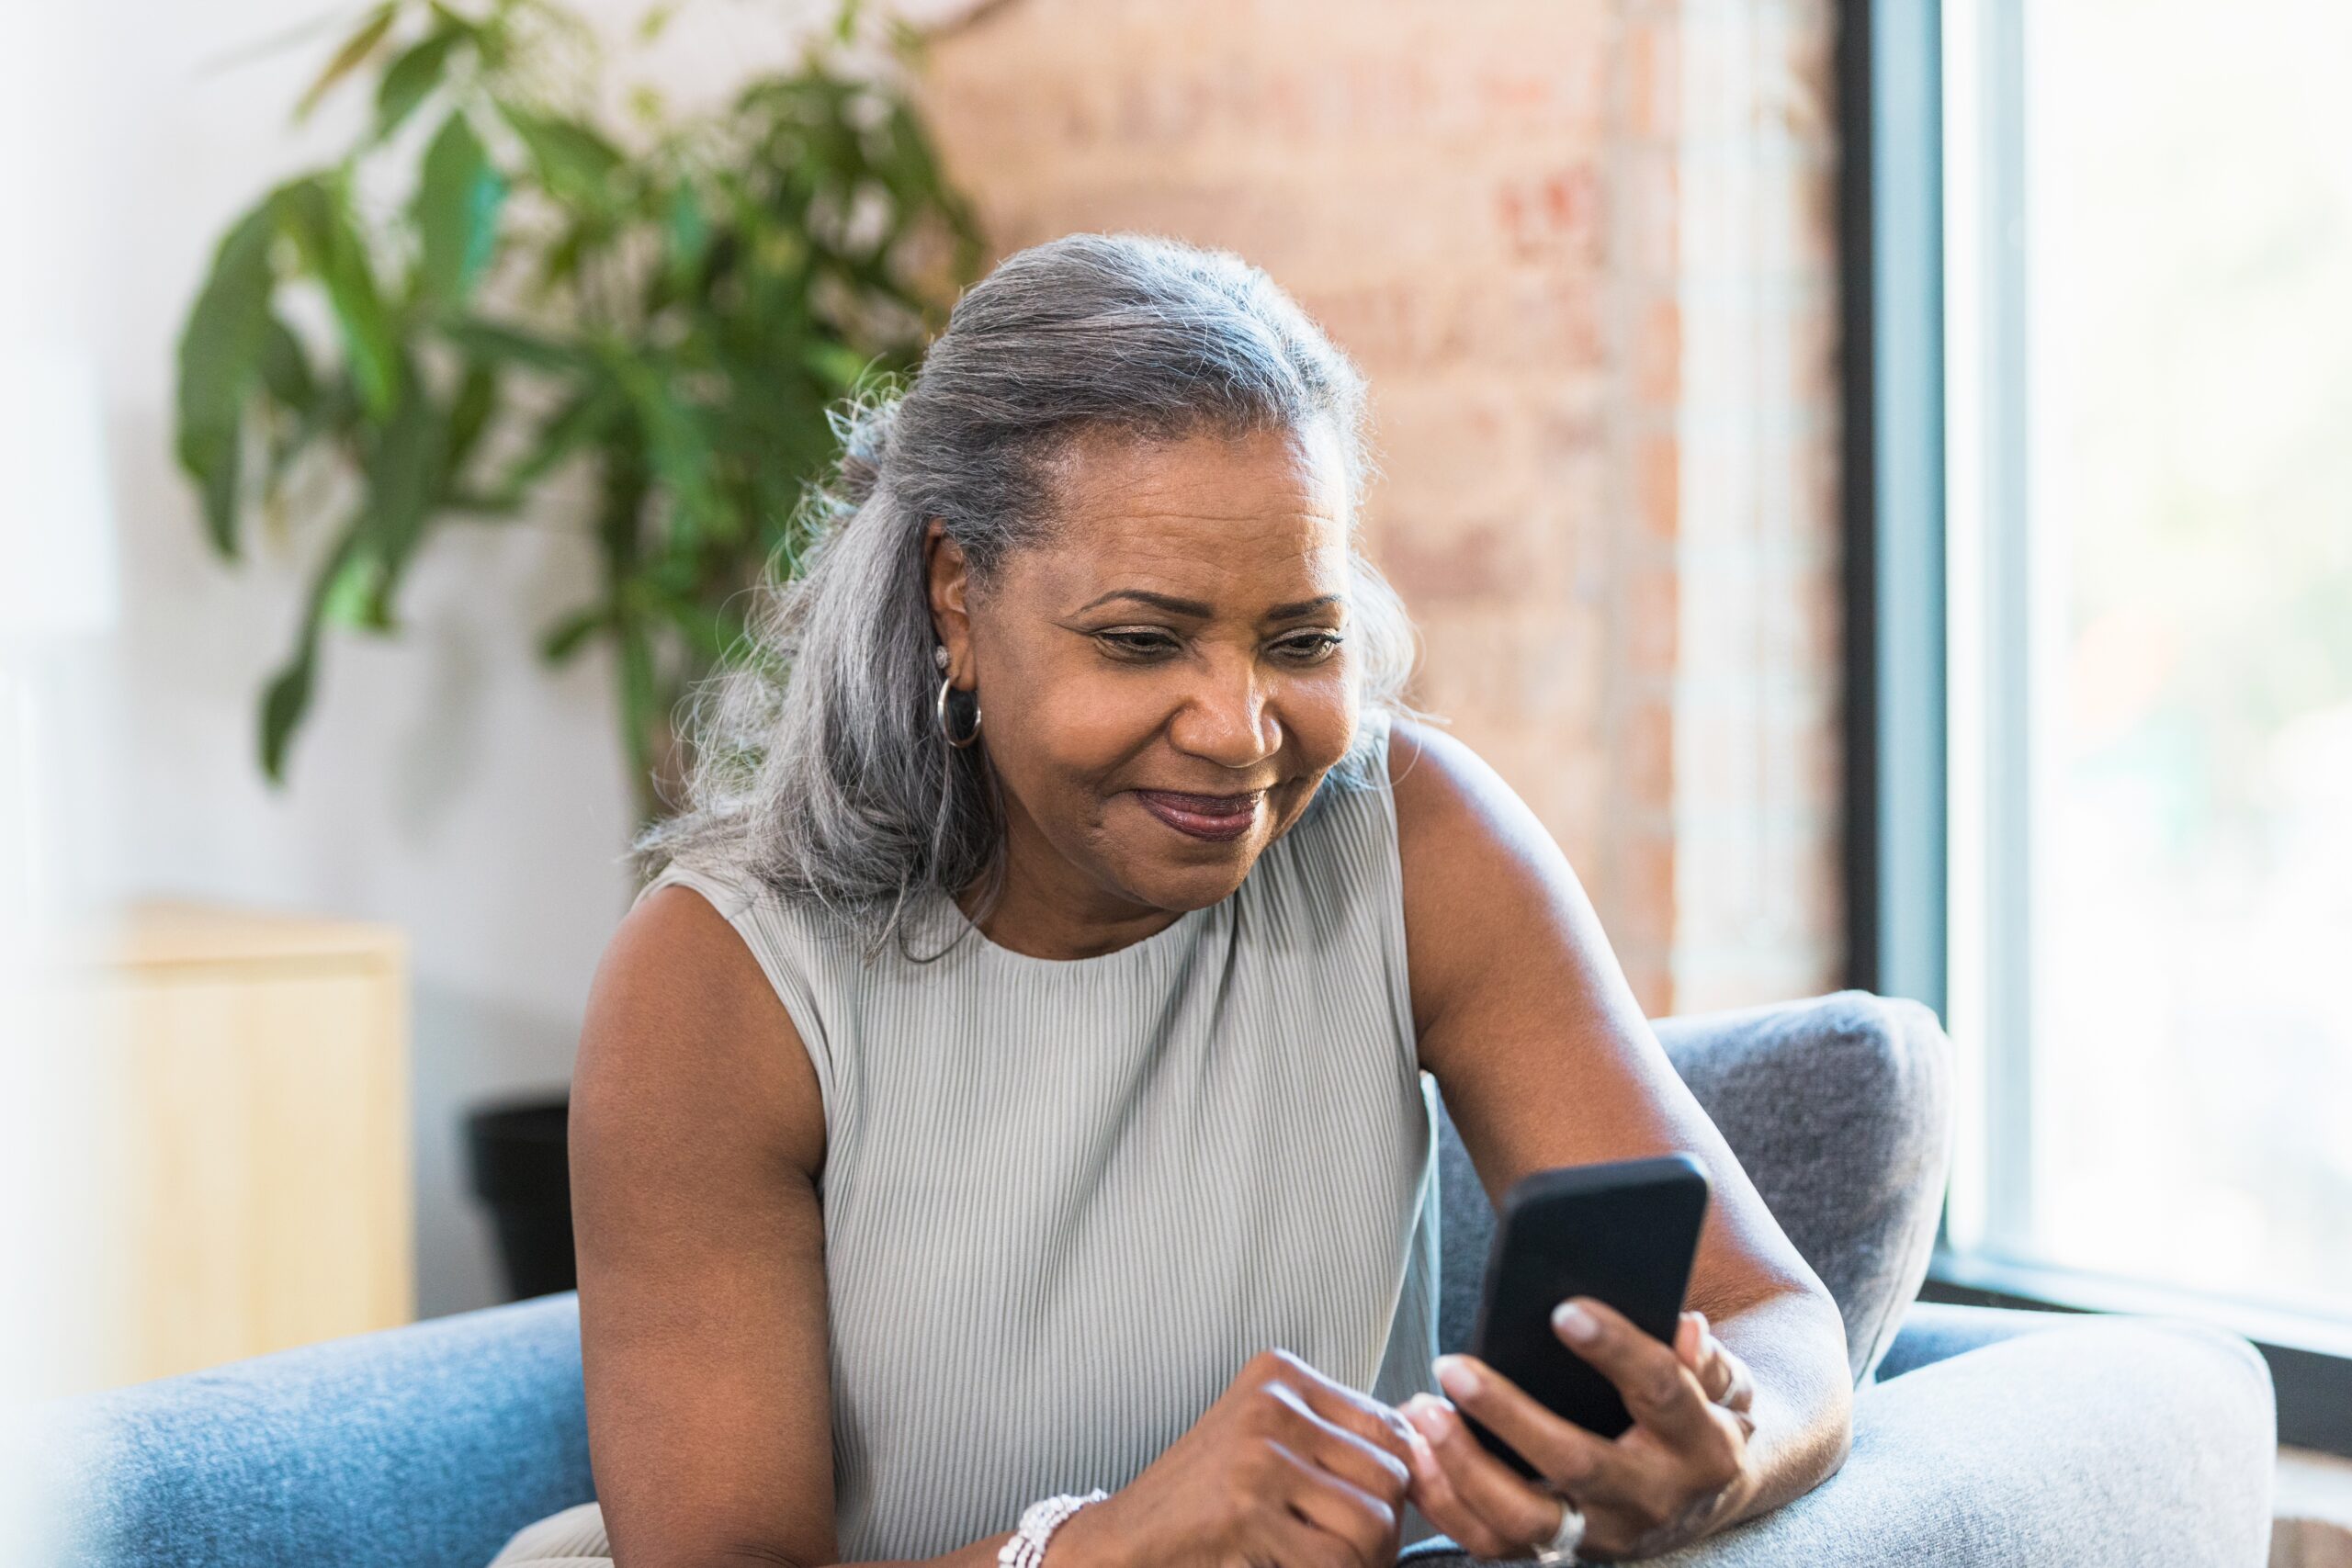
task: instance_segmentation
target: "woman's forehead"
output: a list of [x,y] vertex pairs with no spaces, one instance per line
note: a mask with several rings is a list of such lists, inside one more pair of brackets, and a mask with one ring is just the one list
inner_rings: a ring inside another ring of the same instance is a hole
[[1114,588],[1138,587],[1188,598],[1294,600],[1340,590],[1349,545],[1345,478],[1336,441],[1328,431],[1210,433],[1158,441],[1098,433],[1082,437],[1067,451],[1055,474],[1057,528],[1031,555],[1034,584],[1072,610]]

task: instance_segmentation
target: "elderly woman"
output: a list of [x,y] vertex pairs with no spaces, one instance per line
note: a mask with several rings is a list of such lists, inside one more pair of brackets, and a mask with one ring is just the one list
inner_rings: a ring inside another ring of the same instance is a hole
[[[1481,759],[1402,705],[1412,629],[1355,539],[1367,467],[1361,376],[1266,275],[1228,254],[1132,236],[1075,235],[1012,255],[965,296],[904,395],[852,410],[808,568],[762,611],[760,651],[700,694],[694,798],[639,846],[655,876],[618,931],[594,980],[571,1109],[588,1427],[600,1500],[526,1529],[498,1562],[609,1559],[626,1568],[917,1560],[1094,1565],[1385,1565],[1422,1523],[1481,1556],[1555,1555],[1578,1533],[1588,1557],[1647,1556],[1776,1506],[1831,1474],[1850,1446],[1850,1387],[1840,1317],[1648,1032],[1572,870],[1529,810]],[[1435,1352],[1434,1079],[1491,1194],[1541,1168],[1690,1149],[1717,1175],[1683,1319],[1670,1346],[1581,1297],[1555,1320],[1562,1337],[1619,1387],[1636,1424],[1611,1441],[1557,1418],[1487,1367]],[[1463,1412],[1488,1425],[1544,1472],[1530,1484],[1474,1439]]]

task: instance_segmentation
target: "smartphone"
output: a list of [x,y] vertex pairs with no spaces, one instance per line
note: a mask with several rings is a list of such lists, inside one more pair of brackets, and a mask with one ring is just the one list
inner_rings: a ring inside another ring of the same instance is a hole
[[[1679,1152],[1656,1156],[1552,1168],[1531,1173],[1509,1190],[1492,1237],[1471,1351],[1556,1415],[1603,1438],[1616,1438],[1633,1423],[1621,1395],[1609,1378],[1573,1352],[1550,1324],[1551,1312],[1565,1298],[1585,1294],[1610,1304],[1651,1337],[1671,1344],[1682,1307],[1710,1192],[1709,1172],[1696,1156]],[[1541,1479],[1535,1468],[1465,1411],[1462,1419],[1483,1446],[1528,1481]]]

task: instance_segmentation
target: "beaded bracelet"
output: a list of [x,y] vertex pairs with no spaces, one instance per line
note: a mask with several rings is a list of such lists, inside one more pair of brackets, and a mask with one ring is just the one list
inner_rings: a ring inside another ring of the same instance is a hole
[[1038,1500],[1028,1506],[1021,1516],[1016,1532],[1000,1551],[998,1561],[1001,1568],[1040,1568],[1048,1541],[1056,1529],[1081,1506],[1106,1499],[1109,1494],[1099,1488],[1084,1495],[1065,1494]]

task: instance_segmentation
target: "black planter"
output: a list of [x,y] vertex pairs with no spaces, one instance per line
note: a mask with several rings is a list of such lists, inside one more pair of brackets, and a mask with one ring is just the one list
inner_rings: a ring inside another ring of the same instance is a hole
[[577,1281],[568,1176],[568,1096],[513,1100],[486,1105],[469,1113],[464,1122],[472,1190],[488,1207],[512,1301],[575,1289]]

